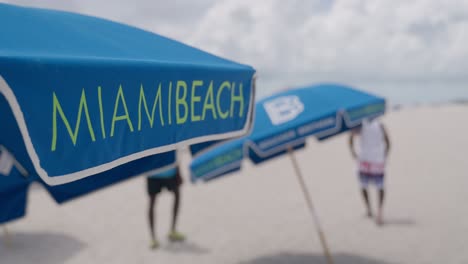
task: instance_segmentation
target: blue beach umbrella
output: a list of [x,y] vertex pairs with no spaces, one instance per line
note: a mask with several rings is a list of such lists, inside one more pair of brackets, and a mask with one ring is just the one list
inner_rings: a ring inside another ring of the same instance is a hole
[[[11,177],[0,176],[0,223],[7,222],[24,216],[26,208],[26,202],[27,192],[29,184],[29,180],[22,176],[20,171],[15,166],[10,173]],[[0,155],[4,155],[3,151]]]
[[383,115],[385,110],[385,99],[341,85],[323,84],[288,90],[261,100],[256,103],[254,127],[250,135],[218,144],[203,151],[193,160],[190,166],[192,181],[202,180],[207,181],[223,176],[240,169],[243,158],[249,158],[255,165],[283,154],[289,154],[292,160],[294,168],[315,223],[328,260],[331,261],[331,257],[328,251],[322,229],[315,212],[309,194],[298,166],[293,150],[305,147],[307,137],[311,136],[323,140],[340,133],[361,125],[363,120]]
[[[254,97],[253,78],[255,71],[252,67],[236,63],[210,54],[167,38],[129,26],[93,17],[73,13],[0,4],[0,45],[0,144],[3,150],[3,163],[15,162],[16,166],[5,166],[0,172],[0,191],[13,188],[13,178],[18,178],[20,182],[38,181],[44,184],[59,203],[150,170],[172,166],[175,161],[174,150],[180,146],[244,135],[250,129]],[[18,164],[22,167],[22,174],[17,170]]]

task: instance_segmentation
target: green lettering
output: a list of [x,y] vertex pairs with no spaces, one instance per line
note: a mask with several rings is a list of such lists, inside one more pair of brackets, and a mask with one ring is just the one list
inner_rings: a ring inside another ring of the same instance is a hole
[[[128,110],[126,104],[122,87],[120,84],[119,88],[115,103],[113,116],[112,121],[110,137],[113,137],[114,134],[115,124],[116,121],[126,120],[131,132],[133,132],[133,126],[129,116]],[[119,101],[121,101],[125,112],[125,115],[123,115],[117,116],[117,112],[119,103]]]
[[191,122],[200,121],[201,119],[200,115],[195,115],[195,102],[199,102],[201,101],[201,97],[195,95],[196,88],[203,85],[203,81],[199,80],[194,80],[192,83],[192,91],[191,96],[192,94],[191,101]]
[[244,106],[243,87],[241,82],[239,85],[239,95],[235,95],[235,84],[233,81],[232,85],[231,96],[230,116],[232,119],[234,112],[234,104],[235,102],[239,102],[240,106],[239,111],[239,117],[242,117],[243,115]]
[[101,130],[103,138],[104,140],[106,137],[104,122],[104,118],[103,107],[102,101],[101,86],[98,86],[98,96],[99,106],[100,116]]
[[222,112],[221,107],[220,100],[220,96],[222,92],[223,89],[227,87],[228,89],[232,88],[230,87],[230,83],[228,81],[224,81],[219,88],[217,94],[217,100],[216,100],[218,115],[222,118],[220,119],[225,119],[228,117],[229,113],[229,111]]
[[[185,81],[177,81],[176,90],[176,118],[177,124],[181,124],[185,123],[188,117],[188,105],[186,101],[187,93],[187,85]],[[180,111],[180,106],[183,106],[185,110],[183,115],[181,118]],[[183,88],[183,95],[184,96],[180,97],[180,89]]]
[[73,132],[67,118],[64,113],[59,101],[54,91],[53,94],[53,122],[52,126],[53,126],[52,130],[53,132],[52,136],[51,151],[55,151],[57,142],[57,110],[65,125],[69,135],[72,141],[74,146],[76,145],[76,141],[78,136],[80,124],[81,124],[81,117],[83,109],[84,109],[87,122],[88,128],[91,138],[94,143],[95,139],[95,136],[90,117],[88,109],[86,97],[84,88],[81,95],[80,101],[77,118],[74,131]]
[[207,91],[206,96],[204,102],[202,115],[201,119],[204,120],[205,120],[206,112],[207,109],[211,109],[212,113],[214,119],[217,119],[216,111],[214,103],[213,83],[213,81],[211,81]]
[[141,126],[142,106],[142,102],[145,109],[146,115],[149,121],[151,129],[153,127],[154,121],[154,115],[156,107],[156,106],[159,102],[159,110],[161,125],[164,126],[164,122],[162,110],[162,106],[161,87],[161,83],[160,83],[157,90],[153,104],[151,115],[150,115],[144,91],[143,85],[141,85],[140,92],[139,103],[138,110],[139,108],[138,117],[138,131],[141,131]]
[[168,120],[169,126],[172,122],[171,113],[172,113],[171,104],[172,86],[172,82],[169,82],[169,87],[168,104],[168,118],[169,122]]

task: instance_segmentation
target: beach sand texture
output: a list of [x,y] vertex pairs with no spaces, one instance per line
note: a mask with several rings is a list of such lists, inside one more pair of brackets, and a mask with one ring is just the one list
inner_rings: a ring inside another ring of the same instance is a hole
[[[172,197],[166,192],[157,202],[157,229],[162,248],[155,251],[149,250],[149,235],[147,223],[147,198],[144,178],[137,178],[60,206],[55,204],[42,188],[33,185],[30,191],[27,217],[8,225],[11,237],[10,246],[0,243],[0,264],[33,263],[37,264],[132,263],[239,263],[246,264],[289,263],[325,263],[318,238],[288,157],[284,156],[273,161],[255,167],[246,162],[242,171],[209,183],[192,185],[187,178],[187,169],[183,168],[185,181],[179,227],[188,237],[187,243],[173,244],[167,243]],[[386,181],[387,197],[385,208],[385,225],[379,228],[373,220],[366,218],[353,163],[347,146],[348,135],[342,135],[320,143],[310,139],[307,148],[297,152],[297,157],[325,231],[332,254],[336,263],[388,264],[393,263],[468,263],[468,125],[468,107],[459,105],[434,107],[421,107],[391,112],[382,118],[393,140]],[[376,208],[376,193],[374,188],[371,192],[372,206]],[[187,165],[189,158],[185,155],[182,162]]]

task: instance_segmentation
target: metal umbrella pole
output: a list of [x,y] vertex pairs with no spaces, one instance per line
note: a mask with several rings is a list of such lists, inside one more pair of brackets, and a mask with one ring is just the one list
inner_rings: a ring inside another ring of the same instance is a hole
[[303,192],[304,197],[308,206],[310,212],[313,218],[316,230],[317,230],[324,253],[328,264],[333,264],[333,260],[326,242],[325,235],[323,231],[321,226],[320,221],[315,210],[308,190],[305,184],[304,179],[300,170],[295,156],[292,147],[288,147],[288,153],[292,161],[295,172],[300,185]]

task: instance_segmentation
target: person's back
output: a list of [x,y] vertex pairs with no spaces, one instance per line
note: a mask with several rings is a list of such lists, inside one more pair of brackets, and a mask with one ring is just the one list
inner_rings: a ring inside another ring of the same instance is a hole
[[[372,212],[368,196],[367,189],[370,182],[374,183],[379,191],[379,208],[377,218],[377,223],[382,224],[382,211],[384,196],[384,185],[385,165],[390,146],[390,142],[386,131],[383,125],[378,121],[377,119],[363,121],[362,126],[358,129],[353,130],[349,140],[352,156],[357,160],[359,169],[359,177],[361,185],[362,193],[366,206],[368,216],[372,216]],[[354,136],[359,136],[359,148],[357,153],[354,148]]]
[[360,146],[358,154],[359,166],[360,171],[364,173],[376,175],[377,174],[384,174],[386,155],[386,144],[384,130],[382,124],[377,120],[373,120],[369,121],[367,120],[363,122],[361,129],[359,138],[360,142]]

